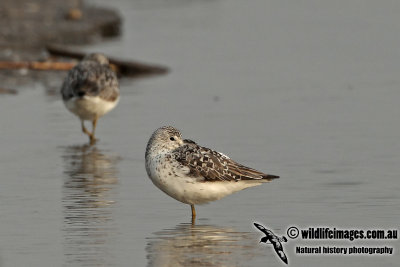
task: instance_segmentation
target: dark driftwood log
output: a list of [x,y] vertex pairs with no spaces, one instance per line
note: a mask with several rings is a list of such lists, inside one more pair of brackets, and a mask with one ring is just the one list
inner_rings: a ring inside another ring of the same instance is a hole
[[[117,73],[122,76],[135,76],[144,75],[165,74],[168,72],[168,68],[163,66],[156,65],[143,63],[135,61],[128,60],[123,60],[111,57],[108,57],[111,64],[114,68]],[[58,56],[73,58],[81,60],[86,54],[86,53],[75,51],[71,49],[56,45],[48,45],[46,48],[51,55]]]

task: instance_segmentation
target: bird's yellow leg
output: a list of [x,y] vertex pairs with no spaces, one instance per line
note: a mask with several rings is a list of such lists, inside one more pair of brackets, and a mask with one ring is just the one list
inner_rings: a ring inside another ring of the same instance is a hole
[[98,118],[96,117],[92,122],[92,133],[89,135],[90,139],[90,143],[93,144],[96,142],[95,136],[95,132],[97,124]]
[[92,133],[94,139],[95,133],[95,132],[97,124],[98,118],[96,117],[92,122]]
[[82,132],[89,136],[89,137],[93,134],[89,132],[86,128],[84,124],[84,122],[82,119],[81,122]]
[[90,144],[93,145],[96,141],[96,139],[94,137],[94,133],[92,133],[86,129],[85,124],[84,126],[84,122],[82,119],[81,122],[82,132],[89,136]]
[[192,222],[196,217],[196,213],[195,208],[193,204],[191,204],[192,219]]

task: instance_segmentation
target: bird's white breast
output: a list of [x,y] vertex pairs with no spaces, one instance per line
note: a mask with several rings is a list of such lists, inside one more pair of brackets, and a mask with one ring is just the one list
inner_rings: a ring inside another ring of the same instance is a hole
[[93,120],[97,117],[98,118],[102,116],[114,108],[118,104],[119,98],[114,101],[107,101],[103,99],[98,96],[85,96],[81,98],[74,97],[68,100],[64,101],[64,103],[68,110],[69,110],[83,120]]
[[189,176],[189,168],[182,165],[174,159],[166,157],[165,154],[160,154],[156,155],[149,155],[146,159],[146,167],[149,177],[156,186],[164,192],[173,198],[184,203],[191,204],[204,204],[208,202],[220,199],[228,195],[246,188],[258,185],[262,183],[262,180],[242,181],[205,181],[204,177],[195,177]]

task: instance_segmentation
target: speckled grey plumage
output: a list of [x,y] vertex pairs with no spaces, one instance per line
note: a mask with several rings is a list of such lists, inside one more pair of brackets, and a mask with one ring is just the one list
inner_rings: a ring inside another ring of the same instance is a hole
[[[182,168],[189,168],[188,176],[199,177],[203,177],[205,181],[228,181],[251,180],[272,180],[280,177],[274,175],[266,174],[245,166],[234,161],[227,156],[221,153],[199,145],[193,141],[188,139],[184,139],[183,144],[175,148],[168,153],[166,157],[169,158],[170,164],[180,164]],[[146,150],[146,159],[152,150],[162,150],[162,146],[152,145],[158,142],[168,142],[169,136],[176,136],[181,138],[181,133],[173,127],[169,126],[159,128],[168,134],[164,137],[157,135],[157,131],[153,134],[148,143]]]
[[188,139],[182,139],[181,133],[176,128],[168,126],[158,129],[153,133],[147,145],[145,158],[147,175],[155,185],[166,194],[183,203],[190,204],[192,213],[192,222],[196,216],[194,205],[203,204],[220,199],[226,196],[244,189],[256,186],[277,178],[279,176],[269,175],[240,164],[234,161],[227,156],[219,152],[200,146],[193,141]]
[[180,163],[185,166],[190,168],[190,172],[189,175],[196,177],[200,176],[204,177],[205,181],[214,181],[223,180],[227,181],[252,180],[257,180],[261,179],[268,180],[279,178],[279,176],[266,174],[240,164],[234,161],[225,155],[223,154],[208,148],[200,146],[191,140],[184,140],[185,144],[172,152],[173,157]]
[[108,60],[104,55],[96,53],[97,54],[91,54],[86,57],[78,64],[70,70],[62,85],[61,92],[63,100],[66,101],[74,97],[93,96],[99,96],[101,99],[112,102],[117,100],[119,95],[119,87],[118,80],[114,71],[110,68]]

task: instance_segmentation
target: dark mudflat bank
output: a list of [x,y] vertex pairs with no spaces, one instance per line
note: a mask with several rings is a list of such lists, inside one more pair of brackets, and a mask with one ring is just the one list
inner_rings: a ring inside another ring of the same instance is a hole
[[[122,20],[119,14],[114,10],[97,7],[87,6],[83,1],[77,0],[2,0],[0,7],[0,61],[37,61],[46,60],[49,56],[45,48],[48,44],[81,45],[97,42],[106,37],[119,36]],[[52,91],[59,86],[58,81],[66,74],[62,72],[32,71],[24,69],[21,70],[0,70],[1,88],[7,88],[7,90],[0,90],[0,94],[7,94],[23,87],[29,87],[36,82],[39,81]]]
[[113,10],[97,7],[86,6],[83,1],[75,0],[2,0],[0,7],[0,40],[0,48],[20,48],[39,49],[50,43],[73,44],[85,44],[100,40],[104,37],[110,37],[120,35],[121,18],[117,12]]
[[[78,45],[90,44],[108,38],[118,36],[121,31],[122,18],[115,10],[85,5],[82,0],[3,0],[0,9],[0,60],[7,65],[13,66],[15,61],[17,65],[32,65],[29,61],[36,62],[52,60],[63,60],[70,61],[83,59],[84,53],[71,47]],[[17,70],[0,68],[1,88],[10,88],[10,90],[0,90],[0,94],[9,94],[22,87],[30,86],[35,82],[39,81],[45,85],[49,92],[55,93],[58,89],[65,73],[50,70],[42,71],[32,70],[28,67]],[[153,74],[163,74],[167,72],[166,67],[129,60],[109,59],[117,67],[116,71],[119,75],[138,76]]]

